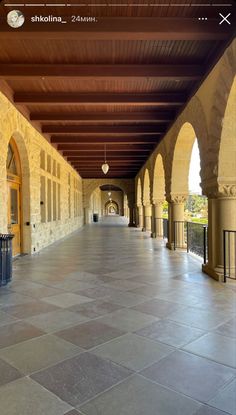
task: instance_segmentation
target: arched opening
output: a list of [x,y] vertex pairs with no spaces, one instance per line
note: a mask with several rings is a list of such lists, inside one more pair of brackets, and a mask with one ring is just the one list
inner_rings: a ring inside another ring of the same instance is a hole
[[21,196],[22,178],[22,174],[20,158],[18,150],[14,139],[11,139],[8,145],[7,158],[6,164],[7,176],[8,200],[8,207],[7,211],[8,221],[8,231],[14,235],[13,242],[12,241],[13,256],[19,255],[22,251],[22,220],[21,207],[22,201]]
[[218,168],[219,176],[219,181],[223,180],[229,183],[235,184],[236,172],[236,116],[235,118],[236,110],[236,76],[235,76],[228,99],[225,112],[223,121],[223,125],[220,144],[219,159],[219,170]]
[[137,185],[137,204],[139,207],[142,203],[142,191],[141,180],[139,177]]
[[90,208],[90,212],[89,214],[90,218],[87,223],[91,222],[94,214],[98,214],[100,218],[104,216],[118,215],[128,217],[128,200],[127,195],[124,190],[117,186],[110,184],[103,184],[94,189],[90,197],[90,202],[89,204]]
[[154,210],[153,215],[154,215],[153,219],[152,236],[158,236],[162,237],[164,232],[164,236],[167,237],[167,233],[166,231],[167,227],[168,213],[168,205],[165,201],[165,173],[164,169],[163,160],[161,154],[158,154],[155,162],[153,182],[153,200]]
[[192,252],[204,258],[204,234],[205,230],[204,228],[208,221],[207,206],[207,199],[202,193],[200,185],[201,181],[200,172],[201,161],[197,136],[192,124],[186,121],[179,132],[176,143],[174,153],[172,169],[171,186],[171,203],[170,207],[171,223],[170,237],[175,248],[186,248],[188,245],[188,251]]
[[106,202],[105,207],[105,213],[106,215],[110,215],[114,216],[115,215],[119,215],[119,208],[118,203],[112,200],[108,200],[110,201]]
[[143,194],[144,215],[144,219],[143,230],[146,231],[150,231],[151,233],[151,226],[152,210],[151,206],[150,183],[150,178],[149,171],[150,170],[146,169],[144,175]]
[[[236,279],[236,198],[236,116],[236,77],[235,75],[228,98],[225,110],[221,135],[218,163],[218,179],[219,193],[220,197],[211,202],[214,206],[215,212],[215,216],[211,215],[212,220],[214,220],[212,228],[217,236],[214,246],[216,255],[215,256],[215,260],[211,254],[214,265],[221,275],[224,264],[225,270],[225,276]],[[225,239],[223,242],[223,231],[229,231],[225,233]],[[223,252],[222,246],[225,246],[225,256]]]
[[143,202],[144,206],[146,203],[147,205],[150,204],[150,178],[148,169],[146,169],[145,172],[144,176],[143,193]]

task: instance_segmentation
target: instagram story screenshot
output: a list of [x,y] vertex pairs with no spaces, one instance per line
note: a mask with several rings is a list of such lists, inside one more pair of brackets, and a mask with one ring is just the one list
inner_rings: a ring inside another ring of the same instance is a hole
[[26,0],[0,0],[0,415],[236,415],[236,0]]

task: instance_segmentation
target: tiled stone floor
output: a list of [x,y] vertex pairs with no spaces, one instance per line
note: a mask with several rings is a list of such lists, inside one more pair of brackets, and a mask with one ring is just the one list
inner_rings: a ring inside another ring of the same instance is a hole
[[200,415],[211,415],[236,414],[236,286],[220,284],[202,274],[200,262],[195,258],[182,252],[171,252],[166,249],[162,240],[154,240],[137,229],[130,229],[123,218],[105,218],[101,223],[88,226],[64,240],[50,247],[34,257],[23,257],[14,261],[14,280],[9,286],[0,289],[0,415]]

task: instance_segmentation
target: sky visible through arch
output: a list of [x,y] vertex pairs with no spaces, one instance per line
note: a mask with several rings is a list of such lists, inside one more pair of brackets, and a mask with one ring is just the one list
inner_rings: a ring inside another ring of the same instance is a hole
[[200,175],[200,156],[198,144],[197,139],[196,139],[193,146],[191,158],[190,163],[189,176],[189,180],[188,184],[189,188],[189,193],[192,194],[202,194],[200,184],[201,180]]

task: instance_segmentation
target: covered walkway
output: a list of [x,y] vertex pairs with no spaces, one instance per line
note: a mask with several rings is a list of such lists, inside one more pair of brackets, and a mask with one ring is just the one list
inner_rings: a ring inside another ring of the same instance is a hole
[[0,349],[0,408],[3,415],[145,415],[212,415],[235,414],[236,360],[235,334],[236,312],[236,290],[234,286],[224,285],[199,272],[199,261],[190,255],[165,249],[162,239],[152,239],[137,228],[128,228],[126,218],[108,217],[98,224],[88,225],[65,239],[47,248],[37,255],[23,257],[14,261],[14,281],[0,292],[0,322],[1,326]]

